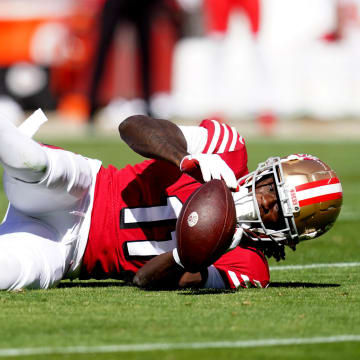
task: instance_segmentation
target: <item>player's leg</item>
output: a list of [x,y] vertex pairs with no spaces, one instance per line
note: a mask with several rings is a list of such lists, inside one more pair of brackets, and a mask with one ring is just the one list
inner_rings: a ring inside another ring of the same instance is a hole
[[94,164],[100,163],[95,160],[88,160],[81,156],[64,150],[44,148],[49,163],[46,175],[41,181],[32,183],[22,181],[8,175],[8,171],[5,171],[3,182],[5,192],[11,204],[16,208],[29,215],[38,216],[46,215],[50,212],[66,210],[67,212],[74,210],[74,206],[86,196],[92,184],[95,180],[95,175],[93,170]]
[[[27,183],[4,174],[4,188],[11,205],[10,210],[6,218],[6,224],[11,220],[14,213],[16,213],[15,219],[12,223],[13,229],[1,227],[3,235],[7,234],[7,241],[6,246],[1,240],[0,254],[3,247],[12,249],[11,239],[22,245],[22,234],[17,234],[22,230],[23,221],[20,216],[29,216],[40,221],[55,230],[59,243],[53,243],[39,240],[34,236],[27,238],[28,243],[24,244],[23,248],[34,254],[33,258],[40,257],[35,254],[49,254],[47,258],[41,255],[42,262],[33,261],[35,279],[39,279],[42,269],[47,266],[47,261],[54,257],[51,253],[59,253],[59,246],[64,253],[60,254],[65,258],[65,270],[75,273],[80,265],[82,256],[86,245],[90,223],[92,204],[95,185],[96,173],[100,166],[100,162],[96,160],[88,160],[81,156],[62,150],[45,148],[49,161],[49,169],[45,178],[37,183]],[[55,280],[61,279],[65,274],[61,272],[61,276],[49,282],[42,283],[37,286],[44,287],[51,286]],[[13,252],[11,264],[17,263]],[[4,255],[0,261],[7,262]],[[42,236],[46,239],[54,240],[48,236]],[[49,264],[56,264],[55,258]],[[32,283],[28,278],[26,286]],[[24,258],[22,258],[21,265],[23,265]],[[9,252],[4,250],[5,255]],[[0,265],[0,272],[3,270]],[[16,232],[16,236],[12,233]]]
[[[11,209],[15,209],[21,213],[39,219],[53,228],[57,232],[59,239],[65,249],[66,268],[74,271],[79,264],[86,244],[90,220],[92,203],[96,177],[101,164],[98,160],[88,159],[81,156],[64,150],[51,148],[42,146],[33,141],[11,124],[0,126],[0,140],[7,144],[15,156],[6,155],[6,150],[4,146],[0,146],[0,161],[4,166],[4,188],[11,205]],[[14,229],[9,232],[7,237],[13,238],[11,234],[19,231],[22,222],[17,222]],[[55,246],[44,244],[44,249]],[[17,235],[15,240],[20,242]],[[15,259],[10,263],[16,263]],[[4,263],[7,261],[3,256]],[[39,166],[42,170],[38,171]]]
[[4,169],[4,187],[10,203],[20,210],[33,215],[67,208],[77,202],[85,194],[93,180],[94,176],[92,169],[93,161],[88,161],[84,157],[59,149],[55,150],[41,145],[34,141],[5,119],[0,119],[0,163]]
[[37,220],[35,220],[20,214],[18,217],[10,216],[10,221],[7,221],[0,226],[0,290],[17,290],[25,288],[40,289],[44,289],[55,286],[63,277],[66,269],[65,264],[65,249],[62,243],[57,242],[58,235],[57,231]]
[[16,209],[20,212],[39,219],[56,230],[65,249],[65,255],[66,269],[73,274],[72,277],[76,277],[76,273],[81,263],[81,259],[86,246],[91,217],[91,212],[95,186],[96,175],[101,165],[99,161],[85,158],[79,155],[59,149],[44,148],[49,161],[49,168],[44,179],[36,183],[28,183],[9,176],[5,173],[4,178],[4,188],[11,205],[11,209]]
[[40,145],[24,134],[10,122],[5,119],[0,119],[0,162],[6,173],[10,176],[30,183],[37,182],[43,179],[48,168],[48,160],[46,154]]
[[122,17],[126,16],[127,10],[126,8],[128,1],[120,0],[109,0],[105,2],[101,11],[99,22],[99,35],[98,42],[93,62],[94,64],[94,70],[90,82],[89,98],[90,104],[90,121],[94,121],[94,115],[99,103],[98,98],[99,90],[100,86],[99,85],[104,73],[106,61],[116,28]]
[[[45,196],[48,203],[52,200],[56,203],[50,206],[55,210],[60,209],[64,206],[69,206],[81,198],[88,189],[93,179],[90,161],[79,155],[59,149],[52,149],[43,146],[34,141],[5,119],[0,119],[0,162],[4,169],[5,173],[4,185],[11,204],[14,197],[21,202],[25,202],[27,193],[35,190],[33,189],[45,189],[49,190]],[[35,198],[33,195],[29,202],[41,202],[41,198],[37,193]],[[49,200],[49,191],[54,198],[57,194],[63,198],[58,202],[53,198]],[[22,191],[16,191],[15,186],[23,187]]]

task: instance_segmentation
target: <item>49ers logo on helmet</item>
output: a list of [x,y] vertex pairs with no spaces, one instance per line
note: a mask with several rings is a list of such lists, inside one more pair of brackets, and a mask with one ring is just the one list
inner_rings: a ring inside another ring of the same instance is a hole
[[295,188],[291,188],[289,192],[290,194],[290,198],[293,212],[298,212],[300,209],[299,204],[296,193],[296,189]]

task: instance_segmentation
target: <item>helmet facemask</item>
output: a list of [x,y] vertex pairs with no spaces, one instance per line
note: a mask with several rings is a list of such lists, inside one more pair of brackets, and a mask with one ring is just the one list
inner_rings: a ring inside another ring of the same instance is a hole
[[[275,241],[279,243],[285,243],[296,244],[298,241],[298,235],[294,219],[293,212],[295,208],[290,199],[288,190],[285,183],[280,157],[271,157],[265,162],[258,164],[257,169],[253,172],[243,177],[238,181],[241,185],[242,189],[247,189],[247,191],[235,198],[235,206],[241,208],[240,204],[251,199],[253,207],[251,216],[242,216],[241,209],[238,218],[238,222],[242,228],[251,230],[254,234],[253,240],[266,241]],[[272,176],[278,200],[279,214],[279,222],[270,228],[270,226],[265,224],[262,218],[258,202],[256,196],[256,185],[262,180]],[[237,215],[239,214],[237,210]]]
[[[239,226],[256,234],[254,240],[273,241],[293,247],[300,241],[317,237],[327,231],[334,223],[340,211],[342,202],[342,191],[340,182],[335,173],[330,167],[317,158],[310,155],[294,154],[285,158],[273,157],[258,165],[257,169],[239,180],[242,190],[242,194],[234,196],[236,208],[240,208],[238,219]],[[278,200],[279,214],[279,221],[275,224],[265,224],[261,216],[259,205],[256,198],[256,185],[262,180],[269,176],[273,178]],[[244,197],[248,202],[251,198],[252,207],[251,216],[244,217],[241,203],[245,202]]]

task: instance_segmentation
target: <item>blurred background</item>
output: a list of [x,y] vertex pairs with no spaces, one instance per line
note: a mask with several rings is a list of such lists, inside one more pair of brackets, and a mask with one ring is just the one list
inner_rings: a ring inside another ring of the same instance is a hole
[[71,128],[81,133],[89,124],[99,132],[113,131],[121,119],[132,114],[148,114],[182,123],[198,123],[202,118],[213,117],[234,124],[244,133],[269,135],[294,134],[324,135],[359,137],[360,131],[360,0],[92,0],[0,0],[0,114],[16,123],[22,121],[27,114],[40,107],[47,113],[55,130]]

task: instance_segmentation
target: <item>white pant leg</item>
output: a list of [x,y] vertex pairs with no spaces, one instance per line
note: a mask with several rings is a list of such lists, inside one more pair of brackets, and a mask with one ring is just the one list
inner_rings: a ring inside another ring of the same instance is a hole
[[[11,205],[5,223],[12,224],[12,229],[4,227],[0,237],[1,246],[5,246],[3,241],[6,237],[8,244],[12,241],[23,245],[24,232],[29,234],[31,239],[24,245],[30,255],[39,260],[39,266],[35,264],[36,260],[25,266],[38,269],[30,272],[36,274],[32,282],[27,279],[26,271],[22,271],[23,280],[17,281],[19,287],[25,281],[27,287],[37,279],[38,282],[36,286],[45,287],[51,286],[65,276],[68,271],[75,273],[80,267],[88,236],[96,176],[101,164],[99,161],[90,159],[63,150],[44,148],[50,161],[48,173],[45,179],[38,183],[26,183],[8,176],[4,175],[4,188]],[[41,236],[41,241],[37,235],[23,227],[24,216],[34,217],[41,226],[51,228],[55,233],[50,236]],[[44,256],[51,258],[64,256],[65,260],[61,271],[58,263],[52,271],[51,280],[44,280],[47,276],[47,262],[39,259]],[[26,262],[24,256],[14,255],[17,261],[21,261],[21,265]],[[59,279],[58,270],[62,272]]]
[[37,128],[32,120],[34,120],[37,125],[43,121],[45,117],[41,112],[39,120],[39,112],[33,116],[29,118],[21,129],[16,128],[13,124],[6,119],[0,118],[0,163],[6,172],[11,176],[22,180],[26,182],[37,182],[43,179],[48,169],[48,160],[42,146],[26,135],[26,132]]
[[0,227],[0,290],[16,290],[24,288],[35,289],[44,289],[55,286],[63,277],[65,269],[66,252],[64,244],[58,241],[58,234],[56,230],[45,224],[41,221],[27,216],[18,212],[15,208],[10,208],[7,219]]
[[53,211],[66,210],[71,209],[73,205],[85,196],[91,185],[93,180],[90,161],[80,155],[63,150],[44,147],[46,153],[49,160],[49,168],[46,176],[42,181],[35,183],[24,182],[8,175],[4,172],[4,190],[12,206],[25,213],[32,216],[36,216],[46,214]]

